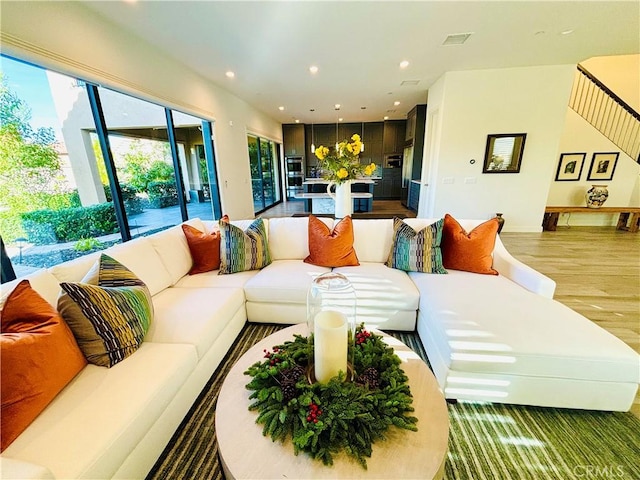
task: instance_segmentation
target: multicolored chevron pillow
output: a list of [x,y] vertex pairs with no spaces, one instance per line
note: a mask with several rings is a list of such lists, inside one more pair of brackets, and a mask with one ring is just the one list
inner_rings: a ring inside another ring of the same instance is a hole
[[417,232],[403,221],[396,217],[394,223],[393,243],[386,263],[388,267],[406,271],[441,274],[448,274],[442,263],[441,243],[444,219],[441,219]]
[[260,217],[250,224],[245,231],[238,227],[223,219],[219,221],[220,229],[220,265],[219,274],[228,274],[251,270],[258,270],[270,264],[271,260],[268,246],[266,230],[263,220]]
[[81,283],[62,282],[63,293],[58,300],[58,309],[72,331],[82,352],[90,363],[102,366],[111,367],[135,352],[142,342],[153,318],[153,307],[150,292],[145,284],[123,265],[107,255],[103,254]]

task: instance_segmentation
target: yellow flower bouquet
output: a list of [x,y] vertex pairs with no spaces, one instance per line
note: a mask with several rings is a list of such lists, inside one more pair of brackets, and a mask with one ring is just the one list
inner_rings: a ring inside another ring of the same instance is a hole
[[373,163],[366,165],[360,163],[359,155],[361,151],[362,143],[359,134],[354,134],[349,141],[343,141],[337,144],[334,153],[330,154],[329,148],[322,145],[315,149],[315,154],[319,161],[319,165],[323,178],[334,182],[338,184],[364,176],[370,176],[375,170],[377,166]]

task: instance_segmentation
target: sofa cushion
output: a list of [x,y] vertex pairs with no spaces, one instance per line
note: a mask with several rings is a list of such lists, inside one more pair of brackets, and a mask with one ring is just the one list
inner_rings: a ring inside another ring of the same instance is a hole
[[140,237],[130,241],[116,245],[103,252],[115,259],[124,265],[146,284],[151,294],[154,295],[171,286],[172,282],[171,276],[165,267],[158,253],[148,237]]
[[227,274],[250,270],[258,270],[271,263],[265,224],[262,219],[258,218],[249,225],[244,231],[239,227],[222,219],[219,223],[221,236],[220,259],[221,260],[219,274]]
[[246,282],[244,289],[247,301],[271,303],[292,304],[306,304],[307,292],[314,278],[323,273],[330,272],[330,268],[313,265],[297,260],[279,260],[272,263]]
[[492,268],[493,259],[492,254],[499,224],[497,218],[491,219],[477,226],[468,233],[451,215],[446,214],[444,218],[444,225],[442,239],[442,245],[443,263],[445,268],[483,274],[498,275],[497,271]]
[[53,307],[31,287],[28,280],[22,280],[10,294],[6,300],[1,316],[0,355],[0,390],[2,410],[0,416],[1,425],[0,430],[1,440],[0,451],[4,450],[14,441],[87,363],[67,325]]
[[59,283],[64,282],[78,282],[82,280],[87,273],[99,258],[102,252],[96,252],[59,264],[55,265],[49,268],[49,271],[55,276]]
[[247,281],[260,272],[257,270],[252,270],[226,275],[219,275],[217,270],[212,271],[183,277],[180,281],[175,284],[174,287],[183,288],[223,287],[238,288],[243,288]]
[[183,231],[182,226],[187,225],[200,231],[204,231],[204,226],[201,220],[197,218],[189,220],[181,225],[175,226],[154,234],[147,237],[158,254],[163,264],[171,278],[171,283],[174,284],[188,273],[191,268],[193,263],[192,256]]
[[371,262],[386,263],[392,243],[393,227],[393,219],[353,219],[354,241],[354,247],[357,256],[360,262]]
[[359,265],[358,259],[353,247],[354,239],[352,220],[350,216],[345,217],[334,226],[333,230],[315,216],[309,215],[308,232],[309,254],[304,260],[304,262],[319,266],[330,267],[336,267],[354,265]]
[[88,365],[67,385],[32,424],[24,431],[4,453],[9,457],[47,466],[58,479],[85,478],[99,479],[112,478],[125,460],[141,441],[178,394],[197,364],[195,348],[191,345],[145,343],[133,356],[109,369]]
[[203,357],[225,327],[239,309],[244,310],[244,295],[242,290],[238,288],[180,288],[172,287],[153,297],[153,301],[156,314],[145,338],[145,342],[164,343],[183,343],[195,346],[199,358]]
[[621,382],[638,382],[638,355],[623,342],[576,312],[556,301],[530,292],[503,276],[490,276],[452,270],[445,277],[418,273],[408,273],[419,289],[421,318],[427,322],[426,327],[438,341],[439,351],[432,353],[447,360],[449,369],[460,372],[468,372]]
[[3,307],[3,302],[8,296],[11,291],[23,280],[28,280],[32,288],[36,291],[51,305],[55,307],[57,303],[57,299],[60,293],[60,285],[58,279],[48,270],[44,269],[40,269],[24,277],[0,285],[0,313]]
[[182,225],[182,230],[187,242],[189,251],[192,259],[192,265],[187,274],[192,275],[219,269],[220,264],[220,231],[215,231],[208,234],[189,225]]
[[442,237],[443,220],[439,220],[417,232],[399,218],[394,218],[394,226],[393,241],[386,264],[388,267],[405,271],[413,271],[426,273],[443,274],[447,273],[442,264],[442,254],[440,246]]
[[[309,255],[309,246],[308,227],[309,221],[308,217],[283,217],[269,219],[268,230],[269,248],[272,260],[303,259]],[[319,218],[319,220],[332,229],[334,221],[330,218]]]
[[358,322],[364,321],[367,325],[375,325],[382,329],[386,328],[391,329],[397,328],[394,321],[396,312],[412,311],[414,323],[419,301],[419,293],[415,285],[404,271],[393,269],[379,263],[368,263],[362,262],[360,266],[335,268],[333,271],[341,274],[348,278],[355,290],[357,299],[357,312]]

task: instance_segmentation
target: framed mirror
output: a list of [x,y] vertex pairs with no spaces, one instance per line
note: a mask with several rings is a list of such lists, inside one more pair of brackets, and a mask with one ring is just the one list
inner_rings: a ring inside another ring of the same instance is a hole
[[518,173],[520,169],[526,137],[526,133],[518,133],[516,134],[496,134],[488,135],[483,166],[483,173]]

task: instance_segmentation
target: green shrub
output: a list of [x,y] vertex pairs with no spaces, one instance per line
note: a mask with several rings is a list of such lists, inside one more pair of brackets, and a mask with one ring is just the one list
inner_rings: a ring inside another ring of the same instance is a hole
[[148,184],[148,188],[149,200],[152,208],[164,208],[178,204],[178,196],[176,186],[174,181],[155,181]]
[[58,210],[41,210],[22,214],[23,227],[30,242],[38,244],[44,244],[73,241],[118,232],[118,227],[112,202],[84,207],[75,207]]
[[0,232],[5,243],[11,243],[17,238],[27,236],[23,229],[20,214],[12,211],[0,211]]
[[[126,212],[128,215],[132,215],[142,213],[144,209],[142,199],[138,195],[135,187],[127,183],[121,183],[120,187],[125,207]],[[112,199],[111,189],[109,185],[103,185],[107,201],[111,203]]]
[[98,239],[94,238],[85,238],[77,241],[74,246],[74,250],[80,252],[87,252],[95,249],[99,249],[103,247],[103,245]]

